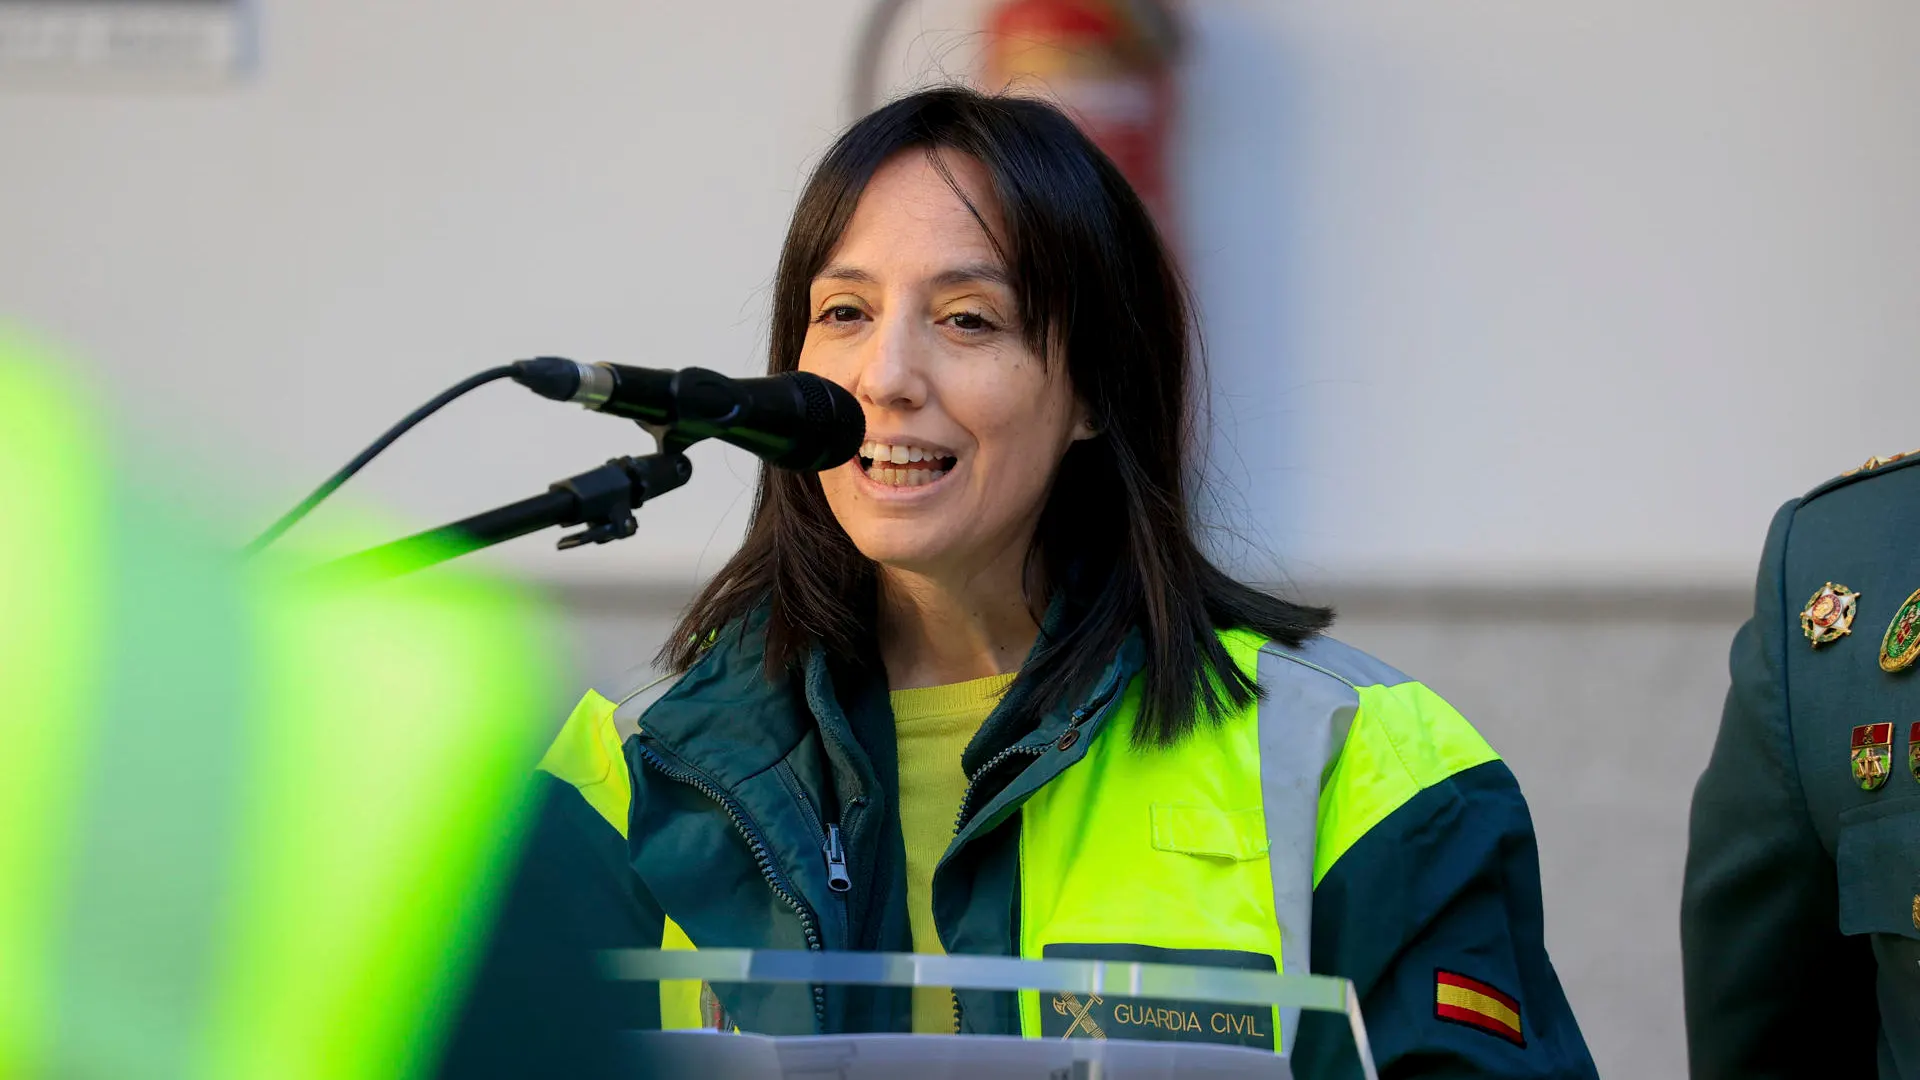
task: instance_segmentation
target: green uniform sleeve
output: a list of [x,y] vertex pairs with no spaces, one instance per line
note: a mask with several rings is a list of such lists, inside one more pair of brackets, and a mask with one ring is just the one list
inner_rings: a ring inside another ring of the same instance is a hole
[[438,1076],[619,1076],[618,1031],[661,1027],[657,984],[608,981],[599,970],[598,954],[603,950],[660,947],[665,917],[626,865],[624,841],[569,784],[542,773],[533,781],[536,813],[490,936],[483,949],[464,1009],[440,1061]]
[[1684,986],[1691,1075],[1698,1080],[1728,1077],[1871,1076],[1875,1071],[1873,1038],[1861,1038],[1860,1017],[1875,1017],[1871,955],[1838,931],[1835,863],[1814,832],[1796,764],[1785,677],[1785,648],[1803,646],[1785,590],[1783,569],[1798,502],[1786,504],[1774,517],[1760,566],[1753,615],[1734,638],[1730,659],[1731,682],[1714,751],[1694,793],[1681,915]]

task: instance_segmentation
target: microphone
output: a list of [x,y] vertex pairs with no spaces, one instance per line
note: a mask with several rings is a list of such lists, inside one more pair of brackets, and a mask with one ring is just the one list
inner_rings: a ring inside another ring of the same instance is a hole
[[811,373],[791,372],[773,376],[733,379],[699,367],[673,371],[602,363],[586,364],[559,357],[541,357],[512,363],[513,379],[548,399],[575,402],[593,410],[630,419],[650,428],[669,428],[686,443],[712,437],[746,450],[778,468],[815,472],[841,465],[856,454],[865,436],[864,414],[855,398],[839,385]]

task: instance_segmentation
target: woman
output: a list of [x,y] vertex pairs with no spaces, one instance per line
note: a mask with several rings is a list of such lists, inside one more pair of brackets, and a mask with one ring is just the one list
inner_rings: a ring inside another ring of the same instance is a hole
[[[612,700],[589,693],[543,764],[564,786],[542,841],[608,868],[567,901],[601,944],[907,951],[1156,960],[1338,974],[1356,983],[1383,1075],[1591,1076],[1593,1069],[1544,949],[1531,821],[1512,775],[1459,715],[1422,685],[1318,634],[1332,617],[1232,581],[1201,554],[1190,519],[1190,323],[1182,285],[1142,205],[1115,169],[1060,113],[1041,103],[941,88],[888,104],[844,133],[812,176],[793,216],[775,287],[770,369],[814,371],[855,394],[869,430],[859,459],[818,475],[764,471],[747,540],[692,604],[662,658],[679,681],[638,719],[639,734],[619,744]],[[1187,1039],[1288,1049],[1301,1075],[1329,1075],[1351,1052],[1344,1028],[1262,1011],[1112,999],[1083,1015],[1037,996],[761,985],[707,994],[705,1018],[765,1033],[882,1030]],[[702,1023],[692,1002],[663,991],[666,1024]]]

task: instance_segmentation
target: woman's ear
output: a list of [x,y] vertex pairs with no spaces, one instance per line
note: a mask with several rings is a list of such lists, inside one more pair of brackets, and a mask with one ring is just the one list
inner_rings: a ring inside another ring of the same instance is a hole
[[1073,424],[1071,430],[1072,441],[1081,441],[1092,438],[1100,434],[1100,428],[1093,422],[1090,410],[1083,400],[1076,399]]

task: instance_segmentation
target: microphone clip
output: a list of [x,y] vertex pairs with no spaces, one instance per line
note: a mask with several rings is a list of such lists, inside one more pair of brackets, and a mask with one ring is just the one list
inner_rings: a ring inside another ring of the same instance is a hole
[[603,544],[635,535],[638,526],[632,511],[651,498],[684,484],[691,475],[691,464],[685,456],[662,440],[662,448],[655,454],[609,460],[605,465],[551,485],[549,491],[570,494],[574,499],[573,511],[563,525],[582,524],[589,526],[558,541],[560,551],[590,544]]
[[569,492],[578,500],[580,521],[590,526],[579,532],[562,537],[557,544],[559,550],[567,550],[590,543],[602,544],[634,535],[639,527],[630,507],[633,483],[617,458],[599,468],[551,485],[550,490]]
[[671,424],[663,424],[640,420],[633,420],[635,425],[652,437],[655,443],[657,455],[683,455],[691,446],[702,440],[687,435]]

